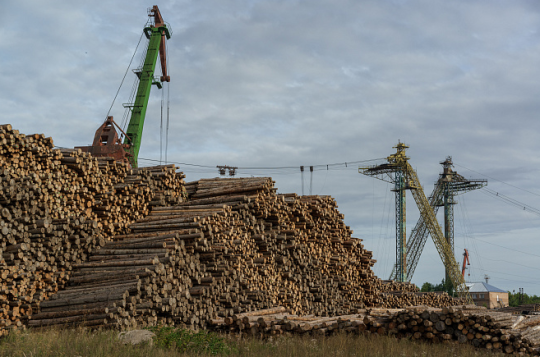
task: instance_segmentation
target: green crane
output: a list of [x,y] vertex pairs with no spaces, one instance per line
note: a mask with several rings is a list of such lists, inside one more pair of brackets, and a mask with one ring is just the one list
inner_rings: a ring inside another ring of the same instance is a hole
[[[139,79],[138,87],[134,103],[125,105],[131,110],[131,115],[126,133],[113,121],[113,116],[109,116],[96,132],[92,146],[78,147],[82,150],[88,152],[97,157],[111,157],[118,161],[129,163],[133,167],[138,167],[138,158],[147,108],[152,85],[162,88],[162,82],[170,82],[170,77],[167,73],[167,63],[165,41],[171,38],[171,33],[164,21],[157,5],[149,9],[149,17],[154,19],[144,29],[144,34],[149,40],[143,67],[135,72]],[[158,54],[160,58],[162,74],[159,78],[154,77],[154,73],[157,62]],[[124,143],[122,144],[116,131],[115,126],[125,135]]]
[[[129,160],[133,167],[137,167],[137,161],[140,148],[145,117],[149,99],[151,87],[154,84],[161,88],[163,82],[170,82],[170,78],[167,74],[165,41],[171,38],[169,30],[164,22],[157,5],[150,10],[149,16],[154,16],[154,26],[145,27],[144,32],[149,41],[148,47],[144,64],[140,72],[136,72],[140,79],[136,96],[132,109],[132,113],[126,133],[124,144],[130,145],[131,153]],[[157,61],[158,53],[161,60],[162,75],[158,81],[154,77],[155,68]]]

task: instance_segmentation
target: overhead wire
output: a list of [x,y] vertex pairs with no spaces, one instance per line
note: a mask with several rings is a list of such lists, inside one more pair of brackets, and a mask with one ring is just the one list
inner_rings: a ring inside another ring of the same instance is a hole
[[115,95],[105,118],[106,119],[109,115],[120,91],[124,82],[131,65],[132,62],[136,54],[144,33],[141,33],[141,35],[138,42],[134,52],[131,58],[123,77]]
[[496,191],[484,187],[480,191],[489,195],[493,197],[498,198],[502,200],[508,204],[519,208],[523,208],[523,210],[533,213],[539,216],[540,216],[540,209],[538,209],[529,205],[511,198]]
[[[167,110],[166,129],[165,150],[165,162],[167,165],[168,161],[168,156],[167,158],[168,150],[168,142],[169,126],[170,102],[170,82],[167,82]],[[166,44],[167,41],[165,41],[165,46],[166,58],[169,58],[168,47]],[[171,62],[169,60],[167,69],[167,73],[170,78],[170,66]]]
[[161,94],[161,98],[160,117],[160,166],[162,163],[163,143],[163,116],[164,96],[164,87],[162,87]]
[[[375,161],[382,160],[385,158],[378,158],[376,159],[364,160],[348,162],[334,163],[330,164],[326,164],[310,165],[316,168],[322,168],[327,167],[325,168],[329,169],[329,167],[338,166],[342,166],[355,165],[361,163]],[[258,169],[262,170],[271,169],[298,169],[299,166],[282,166],[280,167],[238,167],[239,170],[253,170]]]
[[[536,286],[540,286],[540,284],[536,283],[536,281],[534,280],[525,281],[516,279],[514,278],[511,279],[498,276],[495,278],[499,280],[504,280],[513,282],[517,282],[527,284]],[[506,274],[495,271],[489,270],[482,270],[482,274],[487,274],[484,272],[487,272],[499,274]],[[518,277],[522,277],[524,276],[513,275]],[[475,269],[474,267],[473,270]]]
[[533,267],[521,264],[514,262],[501,259],[492,259],[484,257],[483,258],[483,259],[492,260],[490,261],[505,262],[511,264],[520,266],[531,269],[540,271],[540,267]]
[[524,254],[533,256],[538,257],[540,257],[540,255],[528,252],[526,252],[512,248],[507,247],[494,243],[483,240],[475,237],[474,239],[482,242],[488,244],[496,246],[509,250],[517,252]]
[[[132,110],[130,105],[135,102],[135,98],[140,80],[139,76],[136,75],[134,80],[127,104],[124,113],[121,126],[124,131],[126,131],[126,126],[128,125],[129,115]],[[139,65],[135,68],[142,70],[146,56],[147,52],[148,45],[149,39],[146,39],[145,43],[147,44],[144,49],[141,55]],[[144,35],[144,30],[143,33]]]
[[483,264],[479,250],[475,240],[472,238],[474,238],[470,231],[471,224],[468,212],[468,206],[465,199],[465,196],[462,196],[460,208],[460,212],[462,216],[462,225],[464,232],[465,237],[467,238],[470,243],[469,248],[472,244],[472,249],[476,257],[478,257],[476,260],[479,266],[483,269]]
[[[238,167],[238,170],[293,170],[297,171],[300,166],[278,166],[274,167]],[[316,171],[323,171],[322,167],[328,167],[328,171],[329,169],[336,170],[338,165],[354,164],[373,161],[379,160],[381,159],[373,159],[369,160],[363,160],[359,161],[338,163],[327,164],[311,165],[315,168],[316,167],[320,168]],[[170,163],[173,164],[189,166],[202,167],[216,169],[217,166],[204,165],[178,162],[171,161]],[[139,158],[139,160],[143,160],[155,162],[159,162],[159,160],[146,158]],[[356,170],[356,168],[347,166],[346,169],[352,169]]]
[[536,193],[519,187],[508,183],[504,181],[497,179],[487,175],[474,170],[461,165],[457,164],[454,163],[455,166],[458,166],[488,178],[512,187],[531,194],[535,195],[540,196],[540,193]]

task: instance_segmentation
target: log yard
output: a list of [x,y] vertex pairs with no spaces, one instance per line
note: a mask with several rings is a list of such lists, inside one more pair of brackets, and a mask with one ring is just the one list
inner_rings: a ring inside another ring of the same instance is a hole
[[[345,169],[352,167],[360,185],[373,187],[373,197],[361,198],[357,205],[368,205],[383,192],[374,183],[385,182],[386,193],[393,205],[386,226],[396,230],[391,239],[391,269],[384,271],[374,269],[383,253],[379,246],[365,238],[367,229],[353,232],[346,214],[338,209],[339,199],[321,192],[313,193],[313,175],[330,171],[334,164],[297,166],[295,175],[301,175],[302,193],[280,191],[276,176],[291,168],[287,165],[267,167],[213,165],[220,177],[201,177],[183,170],[192,166],[169,159],[189,145],[182,143],[194,127],[184,126],[185,132],[170,138],[169,126],[175,115],[169,109],[169,82],[178,80],[170,70],[171,54],[189,56],[190,50],[172,42],[174,34],[166,11],[156,5],[150,7],[137,49],[142,52],[140,66],[131,66],[135,82],[122,120],[109,113],[87,136],[88,146],[81,143],[65,147],[47,133],[22,132],[19,121],[0,123],[0,270],[3,290],[0,296],[0,337],[27,330],[82,328],[124,331],[169,325],[194,331],[204,330],[226,335],[271,339],[281,336],[379,335],[434,344],[462,344],[506,354],[540,355],[540,305],[510,306],[508,291],[491,286],[485,273],[485,283],[474,282],[465,274],[484,252],[462,247],[454,230],[459,218],[454,213],[473,191],[518,205],[520,214],[537,214],[537,210],[488,188],[497,179],[473,170],[473,177],[465,177],[462,163],[468,156],[451,157],[448,152],[438,160],[441,166],[432,192],[424,192],[422,165],[417,166],[417,156],[407,156],[411,143],[392,138],[373,158],[340,164]],[[445,292],[421,288],[411,280],[425,268],[418,264],[422,253],[443,272],[434,279],[444,279]],[[156,101],[156,91],[161,95],[161,138],[148,132]],[[160,142],[160,160],[147,160],[145,141]],[[407,193],[412,197],[408,209],[417,208],[417,220],[407,230]],[[309,195],[304,192],[304,173],[310,176]],[[370,220],[382,220],[374,208]],[[223,126],[222,135],[235,135]],[[439,208],[444,212],[442,221],[437,215]],[[252,174],[267,169],[268,174]],[[78,126],[76,117],[70,125]]]

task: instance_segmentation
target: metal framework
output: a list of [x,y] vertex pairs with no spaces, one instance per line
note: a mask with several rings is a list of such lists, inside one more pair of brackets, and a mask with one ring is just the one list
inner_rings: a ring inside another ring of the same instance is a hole
[[[139,80],[135,101],[123,105],[131,110],[131,116],[128,127],[125,133],[115,123],[112,116],[109,116],[96,132],[92,146],[76,147],[97,157],[112,157],[116,161],[128,163],[133,167],[138,167],[138,158],[147,108],[152,84],[162,89],[162,82],[170,82],[170,77],[167,72],[165,41],[170,38],[172,32],[169,26],[165,23],[157,5],[149,9],[148,14],[151,20],[144,29],[144,33],[149,40],[144,63],[142,68],[134,71]],[[158,54],[160,58],[162,74],[160,77],[154,77]],[[122,144],[115,126],[125,135],[124,143]]]
[[[137,167],[138,163],[137,161],[141,143],[145,117],[152,85],[157,85],[160,89],[162,86],[162,82],[170,82],[170,77],[167,73],[165,41],[171,37],[169,29],[165,23],[157,6],[153,6],[149,11],[149,17],[153,18],[153,24],[144,28],[144,33],[149,40],[148,46],[144,63],[142,69],[134,73],[140,78],[134,105],[127,105],[131,108],[132,112],[124,141],[124,144],[129,144],[133,151],[133,155],[129,159],[132,166]],[[158,78],[154,78],[154,73],[157,62],[158,54],[161,61],[162,76]]]
[[395,201],[396,213],[395,211],[396,235],[396,254],[395,275],[394,280],[401,282],[405,282],[408,276],[407,267],[407,250],[406,227],[406,190],[415,188],[408,181],[406,172],[400,163],[409,159],[405,155],[405,150],[409,147],[402,143],[397,143],[399,144],[393,148],[397,148],[397,153],[387,158],[388,163],[367,168],[360,172],[370,176],[373,176],[388,182],[394,183]]
[[[449,155],[446,160],[440,163],[443,167],[443,171],[439,178],[435,184],[434,189],[429,199],[429,202],[436,217],[439,207],[444,207],[444,236],[454,253],[454,205],[458,203],[454,196],[487,186],[487,180],[479,179],[467,179],[452,170],[453,164],[452,159]],[[409,264],[408,269],[408,281],[411,280],[425,245],[429,233],[422,215],[411,233],[407,249],[408,255],[407,260]],[[446,271],[446,279],[449,279],[448,271]]]
[[[409,163],[404,151],[409,147],[402,143],[398,143],[395,147],[397,152],[387,158],[387,163],[379,165],[363,168],[358,168],[360,173],[396,184],[396,172],[402,172],[405,180],[406,187],[410,188],[424,224],[426,232],[430,234],[456,292],[470,303],[473,303],[466,286],[451,246],[448,242],[437,220],[433,207],[437,202],[433,195],[429,201],[426,197],[417,175],[415,171]],[[403,261],[407,262],[407,255]],[[403,270],[406,271],[406,264]],[[399,280],[400,275],[396,274]],[[409,280],[411,275],[409,272]]]
[[402,282],[406,281],[407,276],[406,263],[406,189],[404,173],[399,169],[395,174],[395,189],[396,225],[396,280]]

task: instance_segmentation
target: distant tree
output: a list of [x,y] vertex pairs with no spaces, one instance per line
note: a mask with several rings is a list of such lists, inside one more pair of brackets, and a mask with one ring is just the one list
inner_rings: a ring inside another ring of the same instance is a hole
[[447,292],[448,294],[452,296],[454,292],[452,283],[450,280],[446,281],[443,279],[440,284],[435,285],[428,282],[426,282],[422,285],[421,290],[423,292],[431,292],[440,291]]
[[422,292],[429,292],[434,291],[433,289],[433,285],[430,283],[429,282],[425,282],[422,286],[420,290]]
[[521,305],[534,304],[540,304],[540,297],[536,295],[529,296],[529,295],[525,293],[522,296],[519,292],[517,293],[513,293],[509,291],[508,290],[509,298],[509,305],[512,306],[516,307]]

